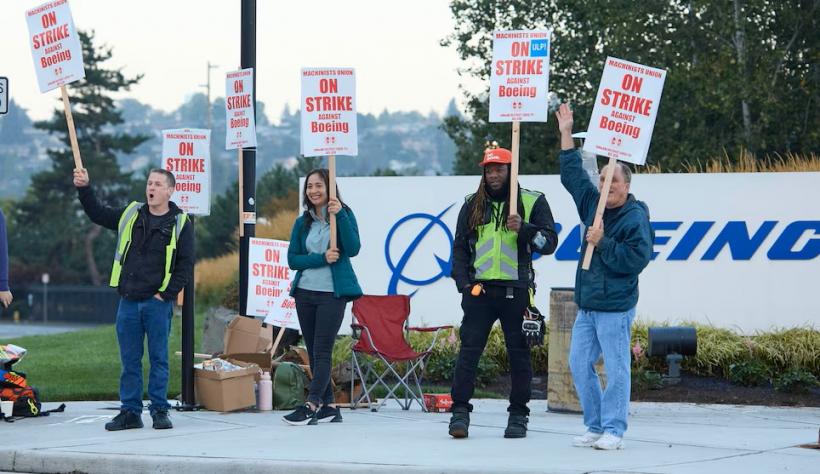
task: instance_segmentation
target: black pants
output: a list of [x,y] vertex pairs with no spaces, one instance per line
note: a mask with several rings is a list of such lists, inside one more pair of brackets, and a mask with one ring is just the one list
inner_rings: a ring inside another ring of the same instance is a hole
[[330,381],[332,365],[332,354],[333,346],[344,316],[346,301],[336,297],[330,292],[321,292],[301,289],[297,288],[294,295],[299,322],[309,356],[310,365],[313,376],[309,388],[308,401],[318,406],[334,403],[334,395]]
[[476,375],[479,359],[483,352],[495,320],[500,319],[511,369],[511,388],[508,412],[516,414],[529,415],[527,404],[531,396],[532,369],[529,349],[526,345],[521,328],[524,310],[528,303],[528,290],[523,288],[513,288],[513,298],[507,298],[507,288],[485,285],[486,292],[478,296],[473,296],[465,292],[462,297],[462,306],[464,314],[460,330],[461,346],[456,364],[451,393],[454,411],[458,409],[472,411],[472,406],[469,402],[474,393]]

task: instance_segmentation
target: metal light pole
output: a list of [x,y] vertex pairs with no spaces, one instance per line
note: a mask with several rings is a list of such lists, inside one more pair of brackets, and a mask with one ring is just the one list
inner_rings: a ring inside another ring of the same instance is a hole
[[207,125],[209,130],[212,129],[212,108],[210,100],[211,94],[211,82],[210,77],[211,70],[217,68],[217,65],[212,65],[208,60],[207,65],[206,84],[200,86],[206,88],[207,102]]
[[[181,411],[191,411],[197,409],[194,388],[194,371],[195,319],[195,288],[194,273],[193,269],[188,283],[183,290],[183,297],[181,329],[182,335],[181,347],[182,355],[181,380],[181,404],[177,409]],[[187,225],[191,226],[191,232],[195,234],[195,220],[193,215],[189,215]],[[194,236],[192,252],[195,256],[195,238]]]
[[48,323],[48,285],[50,281],[50,275],[47,273],[43,273],[41,279],[43,286],[43,306],[44,310],[43,313],[43,323],[46,324]]
[[[241,68],[254,68],[253,98],[254,112],[256,114],[256,86],[258,75],[256,69],[256,0],[242,0],[241,5]],[[255,194],[256,148],[245,148],[243,152],[243,176],[241,177],[244,190],[242,208],[243,213],[253,213],[255,222],[255,211],[256,207]],[[240,259],[239,280],[240,284],[239,299],[240,315],[246,315],[247,311],[248,279],[249,241],[255,234],[255,223],[248,223],[242,222],[244,234],[240,239]]]

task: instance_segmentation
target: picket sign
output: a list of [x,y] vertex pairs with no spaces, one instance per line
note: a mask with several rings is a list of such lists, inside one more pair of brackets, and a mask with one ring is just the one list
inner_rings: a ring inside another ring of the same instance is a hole
[[[655,68],[611,57],[607,57],[583,149],[596,154],[609,157],[606,175],[596,211],[593,227],[600,227],[617,159],[639,165],[645,165],[666,74],[665,70]],[[594,246],[588,244],[582,262],[582,270],[589,270]]]
[[[358,152],[355,76],[355,71],[351,68],[302,68],[301,75],[301,150],[303,156],[328,156],[329,187],[328,192],[329,199],[336,199],[336,154],[356,156]],[[337,248],[337,230],[336,215],[328,212],[330,228],[330,248]]]
[[549,49],[551,30],[519,30],[517,31],[496,31],[493,35],[493,55],[491,77],[489,122],[512,122],[510,184],[510,216],[518,213],[518,190],[520,121],[539,122],[547,122],[547,107],[549,68]]
[[237,148],[238,152],[238,202],[239,236],[244,238],[244,227],[245,223],[255,224],[255,213],[244,213],[244,188],[243,149],[257,147],[255,126],[254,93],[254,68],[247,68],[226,73],[226,150]]
[[71,107],[66,85],[85,77],[81,45],[67,0],[53,0],[26,11],[26,16],[29,34],[28,38],[39,86],[41,93],[60,88],[69,134],[75,168],[83,169]]

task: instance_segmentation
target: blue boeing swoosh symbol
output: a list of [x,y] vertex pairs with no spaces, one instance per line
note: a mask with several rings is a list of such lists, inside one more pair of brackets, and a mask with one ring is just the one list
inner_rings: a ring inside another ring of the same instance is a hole
[[[397,288],[399,281],[418,286],[423,286],[431,284],[443,277],[449,277],[452,266],[452,252],[453,236],[451,232],[441,219],[444,214],[456,204],[452,204],[435,216],[424,213],[416,213],[405,216],[396,222],[390,230],[385,241],[385,258],[392,275],[388,286],[387,295],[397,294]],[[402,274],[408,262],[415,250],[431,229],[436,226],[443,229],[449,241],[450,254],[446,260],[434,255],[440,269],[439,273],[425,280],[415,280]],[[396,230],[405,223],[417,219],[430,220],[413,240],[395,265],[390,256],[390,243]],[[410,294],[415,295],[417,290]]]

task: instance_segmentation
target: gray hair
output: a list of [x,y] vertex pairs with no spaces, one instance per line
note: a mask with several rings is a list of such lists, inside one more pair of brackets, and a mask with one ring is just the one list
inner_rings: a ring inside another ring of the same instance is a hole
[[[616,163],[621,170],[624,180],[625,184],[631,184],[632,175],[632,171],[626,163],[620,161],[616,161]],[[601,177],[604,177],[602,172]],[[603,168],[602,171],[603,172]]]

